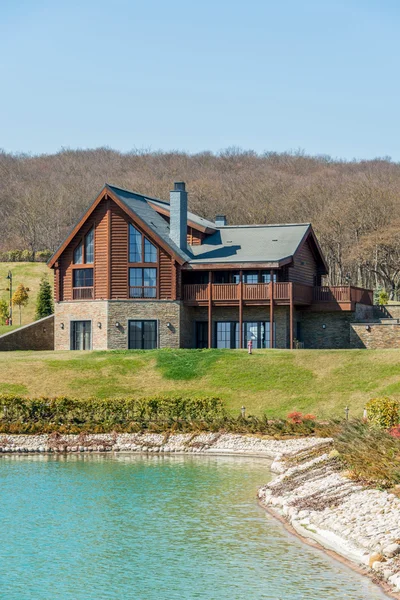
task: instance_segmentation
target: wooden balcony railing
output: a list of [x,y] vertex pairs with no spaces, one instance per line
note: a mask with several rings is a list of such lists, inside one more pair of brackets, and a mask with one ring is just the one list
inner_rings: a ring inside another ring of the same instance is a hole
[[[273,284],[273,299],[278,302],[289,303],[292,297],[294,303],[307,305],[325,303],[345,304],[350,303],[361,303],[369,305],[373,305],[373,294],[372,290],[346,286],[323,286],[315,287],[298,283],[281,282]],[[225,302],[240,301],[240,284],[228,283],[230,284],[212,284],[211,294],[213,302]],[[242,301],[269,301],[271,297],[271,283],[244,284],[242,290]],[[189,284],[183,286],[183,300],[189,302],[207,302],[209,298],[209,284]]]
[[226,301],[237,300],[239,297],[239,284],[229,283],[227,284],[212,284],[212,299],[216,301]]
[[352,286],[322,286],[313,288],[313,302],[322,303],[330,302],[337,303],[360,303],[368,305],[373,305],[373,291]]
[[73,288],[73,299],[76,300],[88,300],[93,299],[94,295],[94,288],[92,287],[76,287],[78,288]]
[[243,300],[266,300],[270,298],[270,288],[269,284],[265,283],[258,284],[243,284]]
[[182,286],[183,292],[183,301],[192,301],[196,302],[201,301],[208,301],[208,284],[186,284]]

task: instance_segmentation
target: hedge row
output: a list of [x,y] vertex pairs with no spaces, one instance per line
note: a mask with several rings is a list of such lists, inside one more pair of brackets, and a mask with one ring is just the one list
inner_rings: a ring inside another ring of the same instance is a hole
[[31,399],[13,395],[0,395],[0,432],[22,433],[27,432],[69,431],[74,432],[79,430],[92,431],[134,431],[154,423],[170,425],[181,422],[189,423],[195,421],[211,422],[225,418],[225,409],[221,400],[213,397],[187,398],[178,396],[169,398],[159,397],[140,399],[131,398],[101,399],[94,398],[86,399],[77,399],[65,397],[49,398],[44,397]]
[[49,250],[44,250],[33,253],[32,251],[26,249],[24,250],[14,250],[4,251],[0,252],[0,262],[47,262],[51,257],[53,253]]

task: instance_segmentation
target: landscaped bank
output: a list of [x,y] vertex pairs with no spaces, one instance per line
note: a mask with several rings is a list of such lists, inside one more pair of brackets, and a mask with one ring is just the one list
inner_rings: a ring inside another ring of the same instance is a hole
[[346,559],[353,565],[361,565],[364,571],[388,586],[395,592],[400,592],[400,500],[392,494],[374,489],[369,489],[353,482],[340,473],[336,453],[331,439],[309,438],[281,440],[265,439],[253,436],[215,433],[159,434],[140,433],[136,434],[24,435],[0,435],[0,452],[9,453],[49,452],[53,453],[108,452],[184,453],[229,454],[246,454],[265,457],[273,460],[272,470],[281,474],[259,491],[259,498],[261,503],[285,518],[301,536],[313,539],[326,549],[332,550]]

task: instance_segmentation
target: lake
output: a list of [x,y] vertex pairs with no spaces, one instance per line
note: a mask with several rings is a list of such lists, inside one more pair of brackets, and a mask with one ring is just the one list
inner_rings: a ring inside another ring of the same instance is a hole
[[176,599],[233,600],[254,599],[289,600],[375,600],[387,598],[371,581],[292,536],[257,504],[256,490],[270,479],[268,462],[260,458],[201,456],[115,454],[85,455],[3,455],[0,459],[0,495],[2,508],[0,512],[0,597],[6,600],[166,600]]

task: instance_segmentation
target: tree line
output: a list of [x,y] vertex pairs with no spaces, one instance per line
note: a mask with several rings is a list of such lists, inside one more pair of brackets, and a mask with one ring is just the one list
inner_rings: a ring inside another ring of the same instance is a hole
[[382,288],[393,293],[400,285],[400,164],[385,158],[366,161],[344,161],[325,156],[309,156],[301,152],[274,153],[270,152],[260,154],[231,147],[216,154],[209,152],[190,154],[178,151],[158,152],[144,150],[122,153],[106,148],[90,150],[63,150],[53,155],[15,155],[0,151],[0,205],[2,209],[0,224],[0,253],[17,249],[29,251],[34,258],[38,252],[49,250],[54,251],[106,182],[155,197],[168,199],[173,180],[187,181],[190,210],[211,220],[218,214],[227,214],[230,224],[312,222],[330,269],[327,284],[337,285],[349,283],[365,287]]

